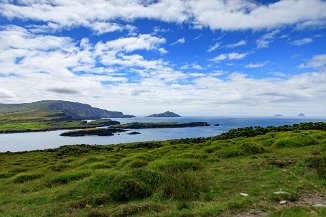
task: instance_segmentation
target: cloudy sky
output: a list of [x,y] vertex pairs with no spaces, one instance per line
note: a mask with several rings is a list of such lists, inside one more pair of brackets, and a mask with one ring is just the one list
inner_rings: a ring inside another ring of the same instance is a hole
[[29,102],[47,99],[61,99],[86,103],[99,107],[131,114],[142,115],[169,110],[185,115],[272,115],[280,113],[286,115],[296,115],[302,112],[308,115],[326,115],[326,1],[320,0],[169,0],[0,0],[0,103],[14,103]]

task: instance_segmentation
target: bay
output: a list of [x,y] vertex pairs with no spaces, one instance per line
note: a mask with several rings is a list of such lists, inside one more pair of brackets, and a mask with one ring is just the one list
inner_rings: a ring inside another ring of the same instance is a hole
[[[0,134],[0,152],[15,152],[36,150],[40,150],[59,147],[63,145],[88,144],[94,144],[101,145],[148,141],[157,141],[184,138],[206,137],[215,136],[234,128],[250,126],[273,126],[290,125],[303,122],[326,122],[326,117],[190,117],[166,118],[134,117],[136,118],[118,119],[113,119],[122,123],[137,122],[193,122],[202,121],[207,122],[211,125],[207,127],[177,128],[169,128],[143,129],[131,130],[142,133],[135,135],[129,135],[128,132],[117,134],[113,136],[106,136],[64,137],[60,136],[61,133],[68,130],[62,130],[43,132],[13,133],[15,134]],[[214,126],[215,124],[219,124],[219,126]]]

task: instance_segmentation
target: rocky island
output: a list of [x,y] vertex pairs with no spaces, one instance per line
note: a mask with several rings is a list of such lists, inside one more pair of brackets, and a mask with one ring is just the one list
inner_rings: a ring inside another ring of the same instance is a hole
[[163,113],[149,115],[148,117],[181,117],[181,116],[173,112],[167,111]]

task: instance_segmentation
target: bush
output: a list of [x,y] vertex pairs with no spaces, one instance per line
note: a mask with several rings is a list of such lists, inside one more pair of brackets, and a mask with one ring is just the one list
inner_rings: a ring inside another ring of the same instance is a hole
[[161,171],[178,172],[180,172],[188,170],[192,170],[194,171],[202,168],[202,164],[198,160],[190,159],[160,159],[162,160],[158,160],[151,163],[151,166]]
[[62,173],[47,180],[46,185],[48,187],[52,187],[54,186],[66,184],[72,181],[75,181],[80,180],[90,175],[90,174],[91,173],[82,171],[80,172],[70,172],[72,171],[68,172]]
[[160,187],[162,191],[164,198],[168,198],[186,201],[198,199],[200,195],[209,191],[210,183],[209,185],[208,178],[203,176],[199,177],[192,172],[186,172],[184,173],[172,173],[174,174],[166,173],[164,175]]
[[326,156],[321,156],[323,157],[312,157],[305,160],[306,164],[311,168],[315,169],[319,178],[324,179],[326,179]]
[[15,175],[17,176],[13,177],[13,181],[16,183],[23,183],[25,182],[34,180],[39,178],[43,176],[43,174],[37,173],[22,173],[24,174]]
[[94,179],[89,180],[83,188],[83,189],[87,189],[86,193],[93,194],[99,193],[103,194],[107,194],[113,200],[119,202],[125,202],[136,199],[141,199],[150,196],[157,186],[160,181],[160,174],[157,172],[149,170],[138,169],[131,171],[122,173],[118,172],[113,172],[96,176]]
[[249,154],[256,154],[265,153],[266,151],[264,147],[263,149],[263,147],[256,144],[254,144],[244,143],[246,144],[242,144],[240,148],[244,153]]
[[278,139],[275,141],[274,146],[279,148],[283,148],[290,147],[288,148],[295,147],[300,147],[313,145],[317,144],[317,141],[313,138],[309,136],[302,136],[304,135],[296,137],[291,137]]

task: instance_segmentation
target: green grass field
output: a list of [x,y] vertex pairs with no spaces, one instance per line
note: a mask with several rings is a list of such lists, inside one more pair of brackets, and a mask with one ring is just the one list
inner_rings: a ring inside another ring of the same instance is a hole
[[[0,216],[151,216],[285,216],[289,217],[326,216],[326,208],[317,206],[321,203],[326,204],[326,132],[317,130],[297,130],[285,132],[272,132],[252,137],[236,137],[229,139],[214,138],[204,139],[189,139],[158,142],[150,142],[103,146],[66,146],[52,150],[17,153],[0,153]],[[247,198],[239,193],[248,194]],[[280,204],[284,199],[287,204]]]

